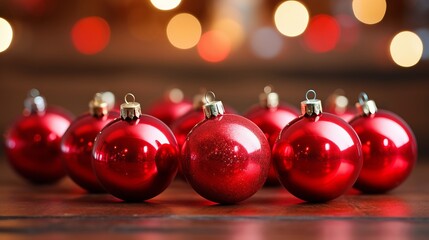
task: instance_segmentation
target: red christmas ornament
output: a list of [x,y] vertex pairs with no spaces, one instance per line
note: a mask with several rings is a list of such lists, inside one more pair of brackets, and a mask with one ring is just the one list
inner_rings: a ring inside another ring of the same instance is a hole
[[[316,99],[316,94],[313,90],[309,90],[306,95],[307,101],[301,102],[301,111],[303,115],[289,123],[281,132],[279,138],[276,142],[273,149],[273,162],[279,176],[279,180],[288,191],[295,196],[306,201],[315,202],[322,202],[331,200],[340,196],[350,189],[355,182],[362,166],[362,155],[361,144],[357,135],[350,125],[340,118],[334,115],[327,113],[322,113],[322,108],[320,100]],[[314,93],[314,99],[308,99],[309,93]]]
[[34,89],[30,91],[30,95],[25,101],[25,106],[24,113],[5,133],[6,154],[10,164],[16,172],[27,180],[39,184],[45,184],[54,183],[66,175],[60,158],[61,154],[60,147],[61,138],[66,130],[69,126],[72,119],[71,115],[60,109],[46,108],[46,101],[44,97],[40,96],[38,90]]
[[395,114],[391,112],[382,110],[378,110],[374,101],[370,100],[364,92],[360,94],[359,101],[356,105],[360,114],[361,115],[353,119],[350,123],[357,133],[362,143],[363,157],[363,166],[358,179],[354,186],[357,189],[366,193],[383,193],[393,189],[401,184],[410,174],[414,166],[417,159],[417,145],[416,140],[412,131],[405,121]]
[[110,104],[102,100],[105,93],[97,93],[93,100],[89,103],[89,112],[74,120],[64,135],[61,142],[62,158],[63,162],[68,174],[73,181],[81,187],[90,192],[104,192],[104,190],[96,178],[92,165],[92,151],[95,138],[102,128],[114,119],[119,117],[119,113],[115,111],[108,111],[114,107],[114,103]]
[[230,204],[242,201],[250,197],[260,189],[266,180],[270,164],[270,149],[269,144],[262,131],[251,121],[243,117],[233,114],[224,114],[224,109],[221,101],[207,101],[203,108],[206,117],[205,120],[196,125],[189,134],[182,148],[181,159],[183,173],[187,180],[196,192],[205,198],[211,201],[224,204]]
[[[271,147],[273,146],[281,130],[291,121],[299,116],[299,111],[295,108],[286,104],[279,104],[279,97],[277,93],[273,92],[270,86],[266,86],[264,89],[264,93],[260,94],[260,104],[252,107],[244,116],[256,124],[262,130],[269,141]],[[275,170],[272,163],[270,169],[266,183],[269,185],[275,185],[279,184]]]
[[169,126],[177,119],[191,110],[193,106],[192,102],[184,98],[183,92],[179,89],[176,88],[169,91],[163,99],[157,102],[150,107],[147,111],[148,114],[153,116],[159,119]]
[[[141,201],[153,198],[165,190],[174,178],[177,171],[179,153],[176,140],[170,129],[162,122],[158,119],[141,113],[140,103],[134,102],[134,95],[128,93],[125,97],[125,103],[121,105],[121,117],[111,122],[102,130],[95,140],[93,152],[93,167],[96,175],[99,181],[106,191],[118,198],[128,201]],[[126,101],[128,96],[133,98],[132,102]]]
[[342,89],[338,89],[328,98],[327,103],[327,105],[326,112],[334,114],[338,116],[347,122],[348,122],[355,117],[357,113],[355,110],[348,107],[348,101],[347,97],[344,96],[344,92]]
[[[194,98],[193,108],[185,114],[172,123],[171,128],[175,136],[180,148],[185,141],[188,134],[195,125],[200,122],[204,120],[205,118],[204,112],[202,110],[203,105],[207,103],[203,94],[197,94]],[[226,113],[232,114],[236,114],[236,111],[232,108],[228,106],[224,106]]]

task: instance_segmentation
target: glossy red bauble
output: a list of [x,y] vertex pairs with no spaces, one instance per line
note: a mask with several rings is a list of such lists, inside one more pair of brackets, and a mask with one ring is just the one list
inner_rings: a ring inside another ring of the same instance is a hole
[[224,204],[236,203],[244,200],[250,197],[254,194],[261,188],[265,181],[268,173],[270,162],[270,149],[269,144],[263,133],[254,123],[243,117],[232,114],[224,114],[204,120],[195,126],[189,134],[182,148],[182,171],[187,180],[196,192],[205,198],[211,201]]
[[109,112],[106,116],[96,117],[88,113],[83,115],[72,122],[72,123],[64,135],[61,143],[62,157],[67,173],[73,181],[81,187],[90,192],[104,192],[104,190],[96,178],[92,165],[92,152],[95,138],[104,126],[119,116],[119,112]]
[[69,126],[72,119],[70,115],[59,109],[47,109],[46,111],[40,112],[36,112],[25,115],[16,120],[12,126],[7,130],[5,136],[6,154],[10,164],[19,175],[34,183],[43,184],[53,183],[61,179],[66,174],[61,161],[61,152],[60,148],[61,138]]
[[368,193],[382,193],[393,189],[401,184],[410,174],[414,166],[417,159],[417,147],[416,140],[412,131],[408,125],[400,117],[393,113],[387,111],[380,110],[367,116],[360,116],[352,120],[350,123],[359,136],[362,143],[363,157],[363,167],[356,183],[354,187],[363,192]]
[[[335,115],[321,112],[320,100],[315,104],[320,106],[318,114],[308,115],[303,110],[303,115],[289,123],[282,131],[273,148],[273,159],[274,165],[278,173],[280,182],[293,195],[303,200],[313,202],[325,202],[336,198],[340,196],[350,189],[355,182],[362,166],[362,155],[361,144],[357,135],[349,124]],[[309,105],[313,104],[316,100],[311,100]]]
[[105,127],[97,137],[94,145],[93,154],[93,165],[95,173],[99,181],[106,191],[118,198],[127,201],[143,201],[155,197],[166,189],[174,178],[177,172],[179,152],[177,143],[173,134],[169,128],[158,119],[148,115],[142,115],[137,118],[125,120],[120,118],[113,121]]
[[155,117],[159,119],[169,126],[177,119],[185,114],[193,108],[193,103],[189,100],[185,99],[182,92],[178,89],[174,89],[169,91],[166,96],[162,99],[154,103],[146,112],[150,115]]
[[[299,113],[297,109],[287,105],[281,105],[274,108],[268,108],[258,105],[251,108],[248,113],[244,114],[244,116],[253,122],[263,131],[269,142],[271,147],[273,146],[275,142],[278,137],[281,130],[291,121],[299,116]],[[267,180],[267,184],[272,185],[278,184],[277,174],[275,171],[272,162],[271,165]]]

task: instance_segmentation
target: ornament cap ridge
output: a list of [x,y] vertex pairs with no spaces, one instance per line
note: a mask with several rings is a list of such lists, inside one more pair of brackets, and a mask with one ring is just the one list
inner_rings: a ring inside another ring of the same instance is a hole
[[[313,90],[311,89],[306,92],[306,100],[301,102],[301,113],[304,115],[310,116],[314,115],[318,115],[322,113],[322,104],[320,100],[318,99],[316,99],[316,92]],[[310,94],[313,94],[313,98],[310,99]]]
[[368,116],[376,113],[378,109],[374,100],[369,100],[368,95],[364,92],[359,93],[358,102],[355,104],[359,114],[360,115]]
[[[127,93],[124,98],[125,102],[126,103],[121,104],[120,109],[121,114],[121,118],[125,120],[126,119],[131,119],[138,118],[142,115],[141,111],[141,107],[139,103],[137,102],[135,102],[135,96],[131,93]],[[132,98],[132,101],[128,101],[127,98],[130,97]]]
[[265,108],[274,109],[278,107],[279,103],[279,95],[275,92],[273,92],[273,87],[270,85],[268,85],[264,87],[264,92],[259,95],[260,105]]
[[28,97],[25,99],[24,104],[24,114],[31,114],[35,113],[42,114],[45,112],[47,104],[46,99],[42,96],[41,96],[39,91],[36,89],[31,89],[28,93]]
[[215,117],[219,115],[223,115],[225,111],[224,112],[224,107],[221,101],[215,101],[215,96],[214,92],[210,91],[209,91],[205,93],[205,96],[206,104],[203,105],[203,109],[206,119],[208,119],[212,117]]

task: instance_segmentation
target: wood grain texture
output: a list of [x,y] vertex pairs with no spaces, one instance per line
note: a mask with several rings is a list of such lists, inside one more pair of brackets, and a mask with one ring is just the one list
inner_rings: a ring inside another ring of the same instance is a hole
[[162,194],[144,203],[125,203],[107,194],[87,194],[68,179],[51,186],[35,186],[25,182],[15,175],[5,161],[0,161],[0,239],[18,239],[29,238],[52,239],[77,238],[81,239],[115,237],[127,239],[144,238],[165,239],[263,239],[267,238],[276,239],[307,239],[317,237],[323,239],[426,239],[429,234],[429,188],[427,188],[429,165],[423,161],[418,164],[410,179],[397,189],[385,195],[362,195],[354,191],[329,203],[319,204],[305,203],[295,198],[280,187],[263,188],[253,197],[239,204],[224,206],[214,204],[201,198],[183,181],[177,180]]

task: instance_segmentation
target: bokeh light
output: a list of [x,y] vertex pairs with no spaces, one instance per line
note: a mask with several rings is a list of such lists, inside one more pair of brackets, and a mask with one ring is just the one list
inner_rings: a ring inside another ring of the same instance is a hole
[[202,30],[201,29],[201,25],[197,18],[190,14],[186,13],[182,13],[173,17],[168,23],[166,31],[168,39],[173,46],[180,49],[188,49],[193,47],[197,44],[200,39]]
[[363,23],[368,24],[375,24],[381,21],[383,18],[386,12],[387,5],[385,0],[353,0],[352,4],[353,12],[356,18]]
[[110,38],[110,28],[107,22],[102,18],[94,16],[90,17],[83,18],[76,22],[72,29],[71,34],[72,41],[74,46],[79,53],[90,55],[95,54],[101,51],[108,45]]
[[215,30],[211,30],[203,34],[197,46],[198,52],[201,58],[209,62],[220,62],[226,59],[230,53],[231,49],[231,41],[225,33]]
[[11,44],[13,37],[13,30],[9,22],[6,20],[2,18],[0,18],[0,52],[2,52],[8,49]]
[[241,24],[235,20],[230,18],[220,18],[219,20],[215,21],[212,28],[213,30],[217,30],[223,32],[230,38],[232,45],[232,47],[238,47],[243,42],[245,33],[243,28]]
[[254,53],[258,56],[266,59],[273,58],[280,53],[282,49],[284,44],[283,40],[281,36],[274,28],[270,27],[264,27],[260,28],[253,33],[251,37],[251,48]]
[[423,48],[422,59],[426,60],[429,59],[429,29],[427,28],[421,28],[416,31],[416,34],[419,36],[423,43]]
[[304,35],[304,40],[307,47],[312,51],[319,53],[327,52],[333,50],[336,46],[339,40],[340,36],[340,27],[337,21],[334,17],[325,14],[321,14],[315,16],[311,19],[308,27]]
[[340,14],[336,16],[335,17],[340,27],[340,37],[339,42],[336,48],[336,49],[346,51],[353,49],[358,42],[359,42],[361,35],[361,26],[355,18],[349,15],[345,14]]
[[421,40],[418,35],[410,31],[404,31],[395,35],[391,42],[390,47],[390,53],[393,60],[397,65],[404,67],[409,67],[413,66],[418,63],[422,56],[423,50],[423,44]]
[[301,3],[297,1],[285,1],[277,7],[274,16],[274,20],[276,27],[280,33],[286,36],[290,37],[294,37],[299,35],[303,33],[308,25],[309,19],[309,14],[307,8]]
[[171,10],[177,7],[181,2],[181,0],[151,0],[151,2],[153,5],[155,7],[160,10],[165,10],[163,11]]

